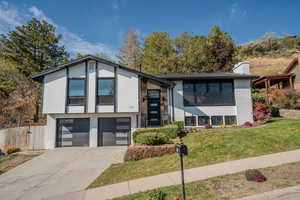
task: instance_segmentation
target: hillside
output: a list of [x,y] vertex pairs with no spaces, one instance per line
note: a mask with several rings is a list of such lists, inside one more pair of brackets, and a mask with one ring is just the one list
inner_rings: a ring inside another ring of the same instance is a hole
[[297,56],[300,52],[300,37],[292,35],[286,35],[278,38],[275,34],[271,33],[257,40],[252,41],[242,45],[238,46],[238,54],[240,59],[249,61],[251,64],[251,72],[256,75],[262,76],[269,75],[274,75],[282,73],[283,71],[295,56]]
[[259,57],[251,57],[244,59],[248,61],[249,61],[251,65],[251,69],[250,70],[252,74],[260,76],[273,75],[279,74],[283,72],[283,71],[288,65],[295,56],[294,54],[293,56],[287,57],[281,57],[275,58],[267,56]]

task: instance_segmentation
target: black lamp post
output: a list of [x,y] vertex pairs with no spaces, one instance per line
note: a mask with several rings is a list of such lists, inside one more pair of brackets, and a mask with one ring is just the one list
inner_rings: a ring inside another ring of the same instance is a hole
[[184,145],[184,144],[181,138],[180,137],[180,142],[175,145],[176,152],[179,153],[180,159],[181,171],[182,187],[183,200],[186,200],[185,183],[184,178],[184,172],[183,157],[184,155],[188,155],[188,149],[186,145]]

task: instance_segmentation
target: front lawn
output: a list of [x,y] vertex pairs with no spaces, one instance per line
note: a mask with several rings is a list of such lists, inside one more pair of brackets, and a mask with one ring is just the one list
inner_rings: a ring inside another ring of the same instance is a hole
[[[187,199],[200,200],[209,200],[224,199],[222,200],[234,199],[257,194],[287,187],[294,186],[300,184],[300,162],[268,168],[258,170],[268,178],[266,182],[251,182],[246,180],[244,172],[223,176],[212,178],[205,180],[198,181],[186,184],[186,189]],[[165,199],[171,199],[174,197],[181,197],[181,185],[177,185],[175,186],[164,187],[159,189],[166,194]],[[117,198],[114,200],[145,200],[149,199],[149,195],[151,191],[147,191]]]
[[[273,153],[287,151],[300,148],[300,119],[291,119],[277,118],[264,125],[258,127],[248,128],[224,129],[216,129],[206,130],[199,133],[192,133],[185,137],[184,141],[187,145],[189,149],[189,155],[185,157],[185,168],[191,168],[223,162],[227,161]],[[88,188],[92,188],[124,181],[173,171],[179,170],[179,161],[177,153],[160,157],[147,159],[136,161],[131,161],[112,165],[99,176]]]

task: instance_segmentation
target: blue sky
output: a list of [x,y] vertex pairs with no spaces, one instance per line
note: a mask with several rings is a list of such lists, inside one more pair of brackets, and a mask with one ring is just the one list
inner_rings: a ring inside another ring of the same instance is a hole
[[300,1],[296,0],[254,0],[250,1],[246,0],[160,0],[48,0],[10,0],[4,1],[0,0],[0,33],[6,33],[17,25],[23,24],[33,16],[41,19],[45,19],[57,27],[57,32],[62,34],[63,38],[62,42],[73,56],[77,51],[84,54],[91,53],[103,52],[111,56],[117,53],[119,48],[122,44],[122,38],[128,29],[133,28],[138,29],[141,37],[145,37],[152,32],[157,30],[169,32],[171,38],[183,31],[206,35],[213,25],[218,25],[232,36],[236,44],[241,44],[256,39],[270,32],[276,32],[279,36],[287,33],[299,35],[300,31],[299,18],[300,20]]

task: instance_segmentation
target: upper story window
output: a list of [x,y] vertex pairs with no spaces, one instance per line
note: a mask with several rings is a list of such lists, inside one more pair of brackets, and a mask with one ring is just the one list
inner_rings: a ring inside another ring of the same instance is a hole
[[68,79],[68,105],[85,105],[86,96],[85,87],[85,79],[83,78],[72,78]]
[[113,105],[114,103],[115,94],[114,87],[114,78],[98,78],[97,83],[97,104],[100,105]]
[[208,81],[184,81],[183,84],[183,91],[184,105],[187,106],[214,106],[231,105],[235,105],[234,91],[233,80],[210,80]]

